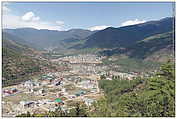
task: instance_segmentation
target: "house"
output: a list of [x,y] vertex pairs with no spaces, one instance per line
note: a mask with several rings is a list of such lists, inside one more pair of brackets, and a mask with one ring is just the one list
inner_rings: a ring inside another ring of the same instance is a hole
[[125,79],[129,80],[133,80],[133,77],[128,77]]
[[11,93],[16,93],[18,90],[15,88],[13,88],[9,91],[11,91]]
[[43,100],[38,100],[38,105],[51,104],[54,102],[48,99],[41,99]]
[[93,99],[85,98],[83,99],[84,103],[88,106],[91,106],[94,101]]
[[30,88],[36,85],[31,81],[27,81],[24,83],[24,87]]
[[33,93],[34,92],[33,88],[29,88],[28,91],[28,93]]
[[52,82],[55,78],[52,74],[48,74],[46,75],[42,75],[41,78],[43,80],[49,80],[47,81]]
[[55,86],[59,86],[61,83],[61,81],[57,81],[59,82],[55,82],[54,85]]
[[72,99],[76,98],[76,96],[74,95],[69,95],[69,98]]
[[4,90],[3,93],[3,97],[6,96],[10,95],[11,93],[12,95],[11,91],[7,90]]
[[56,106],[59,106],[64,104],[64,103],[60,98],[56,98],[54,101]]
[[38,88],[41,84],[39,82],[35,82],[35,83]]
[[35,102],[33,101],[20,101],[20,105],[24,108],[26,107],[30,107],[34,106]]
[[57,95],[57,97],[63,96],[64,95],[63,92],[58,92]]
[[92,93],[93,93],[97,92],[97,88],[93,88],[89,91]]
[[45,92],[45,90],[43,89],[41,89],[37,92],[40,94],[44,94]]
[[50,83],[49,82],[45,80],[41,82],[42,85],[46,85]]
[[107,77],[106,80],[112,80],[112,78]]
[[12,89],[2,91],[4,92],[2,93],[8,94],[12,94],[17,92],[18,90],[16,88],[12,88]]
[[79,92],[75,93],[76,96],[80,96],[85,94],[87,92],[83,91],[77,91]]
[[62,88],[62,92],[66,92],[66,88]]

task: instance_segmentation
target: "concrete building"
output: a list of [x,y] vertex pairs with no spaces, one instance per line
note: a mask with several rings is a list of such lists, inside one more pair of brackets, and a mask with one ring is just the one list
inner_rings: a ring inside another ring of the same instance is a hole
[[24,87],[29,88],[33,88],[31,87],[35,86],[34,82],[33,82],[29,80],[30,81],[26,81],[24,84]]
[[33,107],[35,103],[34,101],[20,101],[20,105],[24,108],[25,108],[28,107],[26,108]]
[[85,98],[83,99],[84,103],[88,106],[91,106],[94,101],[93,99]]

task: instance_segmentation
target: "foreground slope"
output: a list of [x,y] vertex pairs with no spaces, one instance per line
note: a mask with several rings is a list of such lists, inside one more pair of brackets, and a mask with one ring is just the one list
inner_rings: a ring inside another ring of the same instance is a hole
[[113,81],[105,80],[101,80],[100,83],[100,87],[104,90],[105,94],[105,98],[99,101],[95,104],[94,111],[92,111],[91,116],[101,117],[104,116],[108,117],[111,116],[115,117],[116,116],[121,117],[125,116],[126,117],[174,117],[175,115],[175,71],[174,62],[169,62],[161,66],[161,70],[157,73],[146,78],[143,78],[135,79],[131,81],[115,79],[111,80]]

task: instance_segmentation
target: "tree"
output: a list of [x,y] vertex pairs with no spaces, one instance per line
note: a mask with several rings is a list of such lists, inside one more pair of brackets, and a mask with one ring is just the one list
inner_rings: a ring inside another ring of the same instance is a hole
[[67,114],[71,117],[87,117],[87,110],[86,106],[82,104],[76,103],[75,106],[75,108],[71,109],[69,113]]
[[106,77],[105,75],[101,75],[100,78],[101,79],[103,80],[107,78]]

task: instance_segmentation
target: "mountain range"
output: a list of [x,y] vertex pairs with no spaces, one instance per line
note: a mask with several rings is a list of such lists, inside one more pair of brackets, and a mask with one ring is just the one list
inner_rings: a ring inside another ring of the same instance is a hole
[[[73,29],[66,31],[61,31],[42,29],[40,30],[32,28],[27,28],[7,29],[3,29],[3,39],[10,39],[15,42],[39,50],[49,49],[59,52],[62,50],[68,50],[72,49],[79,50],[96,48],[101,50],[100,54],[109,55],[115,55],[124,54],[134,58],[147,59],[151,55],[161,51],[165,51],[168,55],[170,51],[173,51],[174,29],[174,25],[175,17],[168,17],[159,20],[146,22],[144,23],[133,25],[115,28],[113,27],[109,27],[105,29],[97,31],[93,31],[81,29]],[[152,40],[146,40],[150,38]]]
[[83,39],[88,36],[95,32],[93,32],[88,30],[78,29],[73,29],[66,31],[49,30],[45,29],[37,30],[39,29],[29,28],[19,28],[17,29],[4,29],[3,31],[18,37],[18,38],[23,39],[24,42],[28,42],[29,43],[31,47],[38,49],[42,49],[54,47],[60,47],[64,40],[68,41],[66,40],[68,39],[79,39],[77,40]]
[[[67,31],[41,30],[30,28],[7,29],[3,29],[2,36],[2,50],[3,62],[2,60],[3,71],[2,75],[4,80],[2,85],[10,85],[19,81],[23,80],[23,77],[41,71],[41,67],[50,66],[47,62],[41,61],[35,57],[39,50],[49,50],[57,52],[57,53],[66,55],[66,52],[72,50],[74,54],[81,53],[89,53],[90,51],[99,55],[117,58],[116,59],[115,64],[118,60],[121,65],[122,63],[130,68],[130,66],[138,61],[145,62],[155,62],[159,63],[167,61],[169,59],[174,59],[174,21],[174,17],[166,18],[156,21],[150,21],[145,23],[134,25],[116,28],[110,27],[103,30],[96,31],[92,31],[81,29],[72,29]],[[125,55],[128,59],[124,58]],[[10,79],[16,79],[14,80],[8,80]],[[60,52],[65,51],[62,53]]]
[[166,18],[156,21],[150,21],[145,23],[134,25],[122,27],[116,28],[110,27],[95,33],[86,38],[86,42],[84,46],[82,47],[95,47],[106,48],[121,47],[125,47],[130,46],[134,44],[138,41],[142,40],[147,37],[157,34],[172,31],[172,30],[174,26],[174,18]]

